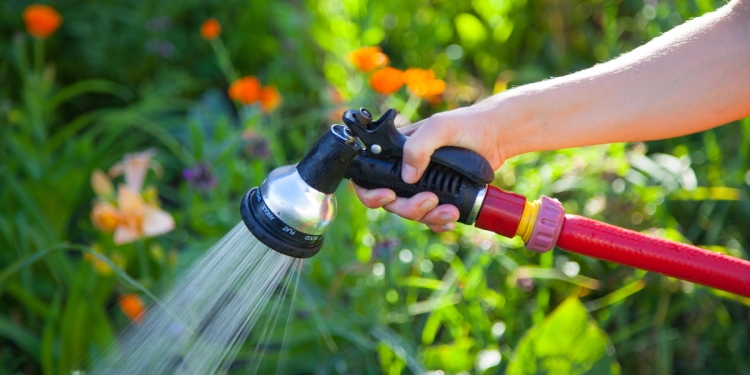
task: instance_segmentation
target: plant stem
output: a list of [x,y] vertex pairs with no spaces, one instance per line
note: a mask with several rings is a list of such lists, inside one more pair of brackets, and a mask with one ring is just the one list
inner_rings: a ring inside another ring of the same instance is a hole
[[39,38],[34,38],[34,57],[35,69],[40,78],[42,74],[44,55],[44,43],[43,39]]
[[226,78],[230,84],[239,78],[234,68],[232,63],[228,52],[225,46],[220,38],[216,38],[209,41],[217,57],[218,62]]
[[409,122],[416,111],[416,110],[421,102],[421,98],[415,95],[411,94],[407,102],[404,106],[400,114],[406,118]]
[[149,264],[148,253],[145,248],[145,242],[138,240],[136,244],[140,266],[142,274],[146,279],[150,280],[151,278]]

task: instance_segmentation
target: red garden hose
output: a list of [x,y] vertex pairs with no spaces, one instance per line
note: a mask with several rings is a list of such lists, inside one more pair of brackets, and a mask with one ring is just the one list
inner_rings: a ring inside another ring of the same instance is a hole
[[549,251],[556,245],[564,250],[661,274],[708,286],[750,298],[750,261],[737,258],[689,245],[654,237],[575,215],[564,215],[562,204],[545,196],[535,202],[528,202],[521,196],[489,186],[487,195],[476,222],[476,226],[507,236],[517,227],[515,234],[521,235],[529,249],[540,252]]

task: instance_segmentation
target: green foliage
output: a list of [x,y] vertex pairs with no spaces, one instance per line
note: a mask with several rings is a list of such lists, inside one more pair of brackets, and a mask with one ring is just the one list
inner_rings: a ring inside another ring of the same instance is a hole
[[535,374],[600,374],[619,373],[613,354],[614,350],[605,332],[598,327],[595,321],[591,320],[585,307],[577,298],[571,297],[563,302],[541,322],[529,330],[519,342],[516,351],[517,359],[508,369],[508,375]]
[[[393,106],[413,120],[470,103],[506,88],[580,70],[630,50],[674,26],[721,5],[709,0],[657,2],[635,0],[570,2],[526,0],[416,1],[312,0],[303,2],[87,1],[52,3],[65,17],[61,29],[42,43],[24,35],[21,14],[27,2],[10,0],[0,4],[0,342],[0,374],[66,374],[83,368],[129,323],[116,304],[118,294],[139,293],[148,303],[209,247],[239,221],[237,203],[246,190],[259,184],[272,168],[297,161],[344,108],[367,106],[376,113]],[[287,343],[288,373],[421,373],[439,370],[449,373],[550,373],[568,368],[593,373],[630,373],[750,373],[750,300],[557,250],[543,255],[527,252],[519,239],[506,239],[465,227],[436,236],[421,225],[361,206],[347,183],[338,191],[339,215],[320,254],[305,263]],[[647,144],[618,144],[522,155],[508,161],[496,174],[495,185],[535,198],[543,193],[560,199],[567,211],[747,258],[750,220],[750,118],[709,132]],[[121,246],[91,225],[90,212],[95,195],[89,187],[92,170],[109,168],[126,154],[154,147],[164,175],[148,174],[147,182],[157,187],[163,208],[174,216],[177,228],[167,235]],[[440,103],[426,103],[400,92],[383,98],[367,88],[367,77],[349,64],[348,53],[362,45],[380,45],[396,68],[430,68],[449,85]],[[263,115],[256,106],[232,106],[225,93],[233,75],[254,75],[279,88],[284,102],[278,111]],[[183,169],[205,164],[219,183],[203,191],[181,177]],[[202,20],[216,16],[223,26],[221,43],[202,40],[198,32]],[[279,360],[284,327],[274,327],[264,359],[270,366]],[[252,336],[235,361],[238,374],[251,358],[258,336]],[[49,251],[64,242],[92,246],[90,258],[70,249]]]

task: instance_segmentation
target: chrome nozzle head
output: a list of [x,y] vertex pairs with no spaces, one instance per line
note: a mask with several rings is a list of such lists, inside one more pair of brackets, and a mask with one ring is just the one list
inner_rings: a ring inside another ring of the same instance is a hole
[[335,191],[344,177],[344,173],[361,149],[360,145],[343,125],[334,125],[312,148],[308,154],[298,164],[277,168],[270,173],[260,187],[250,190],[242,199],[240,209],[243,221],[256,238],[275,251],[297,258],[307,258],[317,254],[323,244],[323,236],[335,217],[336,211]]
[[272,171],[260,187],[252,189],[243,197],[240,208],[243,221],[254,236],[270,248],[286,255],[299,258],[307,258],[317,254],[323,244],[323,236],[335,217],[336,211],[336,202],[334,194],[324,194],[310,187],[300,176],[295,166],[283,166]]

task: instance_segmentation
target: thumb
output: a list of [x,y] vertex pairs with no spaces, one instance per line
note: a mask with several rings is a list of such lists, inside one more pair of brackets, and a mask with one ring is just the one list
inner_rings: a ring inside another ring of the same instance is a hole
[[402,172],[402,177],[405,182],[412,184],[417,182],[420,178],[429,164],[431,156],[435,150],[443,146],[453,145],[455,133],[453,130],[453,123],[449,121],[443,121],[439,114],[428,119],[416,129],[413,133],[407,140],[404,146],[404,152]]
[[415,123],[405,126],[398,128],[398,131],[407,136],[408,136],[412,135],[415,131],[423,125],[425,124],[425,122],[429,119],[424,119]]

